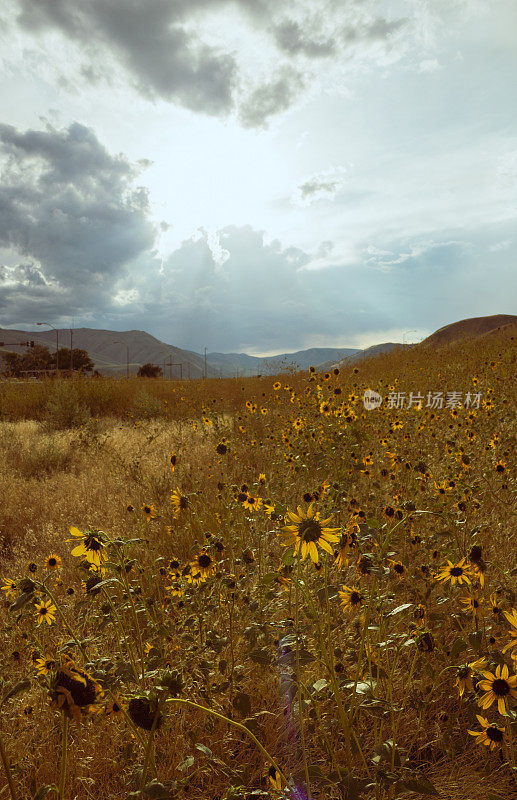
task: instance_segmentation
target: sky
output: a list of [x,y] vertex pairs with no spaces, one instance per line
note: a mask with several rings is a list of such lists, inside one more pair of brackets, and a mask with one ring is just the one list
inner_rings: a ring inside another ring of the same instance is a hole
[[32,328],[43,319],[55,325],[146,331],[180,348],[265,355],[314,347],[362,347],[385,341],[417,341],[441,326],[468,317],[517,312],[517,44],[517,4],[510,0],[105,0],[0,0],[0,327]]

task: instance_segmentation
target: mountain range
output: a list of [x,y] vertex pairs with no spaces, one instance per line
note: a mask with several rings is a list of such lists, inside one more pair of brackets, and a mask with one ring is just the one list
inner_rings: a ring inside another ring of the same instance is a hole
[[[361,350],[354,348],[314,348],[267,357],[252,356],[242,353],[227,353],[209,352],[205,356],[195,352],[178,348],[163,342],[144,331],[133,330],[124,332],[86,328],[58,329],[57,336],[59,347],[72,347],[87,350],[100,374],[135,374],[142,364],[151,363],[161,365],[166,377],[191,379],[204,377],[240,377],[303,370],[313,366],[322,371],[338,366],[345,366],[356,361],[379,356],[397,348],[416,346],[390,342],[375,345]],[[517,315],[494,315],[463,320],[442,327],[420,343],[419,347],[439,347],[462,338],[485,335],[504,326],[517,323]],[[23,352],[28,341],[47,346],[52,353],[56,347],[56,329],[31,331],[0,328],[0,359],[6,351]]]

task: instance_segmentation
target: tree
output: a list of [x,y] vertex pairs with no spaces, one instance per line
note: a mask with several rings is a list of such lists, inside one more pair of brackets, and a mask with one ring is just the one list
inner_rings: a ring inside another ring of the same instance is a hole
[[[88,353],[84,349],[72,348],[72,362],[71,360],[69,348],[60,348],[58,352],[58,364],[59,370],[70,370],[71,364],[72,363],[74,372],[78,371],[82,373],[94,371],[94,364]],[[56,356],[54,352],[52,357],[52,361],[54,368],[56,363]]]
[[28,348],[23,355],[12,352],[8,352],[3,356],[6,366],[8,374],[16,377],[25,372],[48,370],[52,368],[52,355],[46,346],[36,345],[32,348]]
[[160,366],[154,365],[150,363],[147,363],[140,367],[137,373],[137,377],[143,377],[158,378],[162,376],[162,369]]

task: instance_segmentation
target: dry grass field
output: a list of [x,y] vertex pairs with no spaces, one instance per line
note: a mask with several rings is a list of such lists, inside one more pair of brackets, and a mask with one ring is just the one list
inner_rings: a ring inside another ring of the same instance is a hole
[[[263,378],[182,382],[98,379],[0,384],[0,526],[1,570],[0,797],[20,800],[162,798],[217,800],[290,797],[299,800],[394,800],[435,796],[448,800],[507,800],[517,796],[517,639],[516,328],[432,350],[417,346],[323,375],[310,373]],[[381,407],[367,412],[361,398],[368,387],[384,396]],[[428,393],[443,393],[443,408],[428,405]],[[422,395],[422,407],[407,407],[410,393]]]

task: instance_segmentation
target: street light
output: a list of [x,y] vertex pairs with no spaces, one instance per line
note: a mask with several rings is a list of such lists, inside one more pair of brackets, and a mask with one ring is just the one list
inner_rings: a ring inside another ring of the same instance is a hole
[[58,342],[58,329],[50,323],[46,322],[38,322],[35,324],[40,325],[46,325],[55,330],[56,334],[56,377],[60,376],[59,375],[58,356],[59,345]]
[[[126,377],[129,378],[129,346],[125,344],[126,350]],[[124,344],[118,340],[114,340],[116,341],[112,341],[113,344],[117,343]]]

